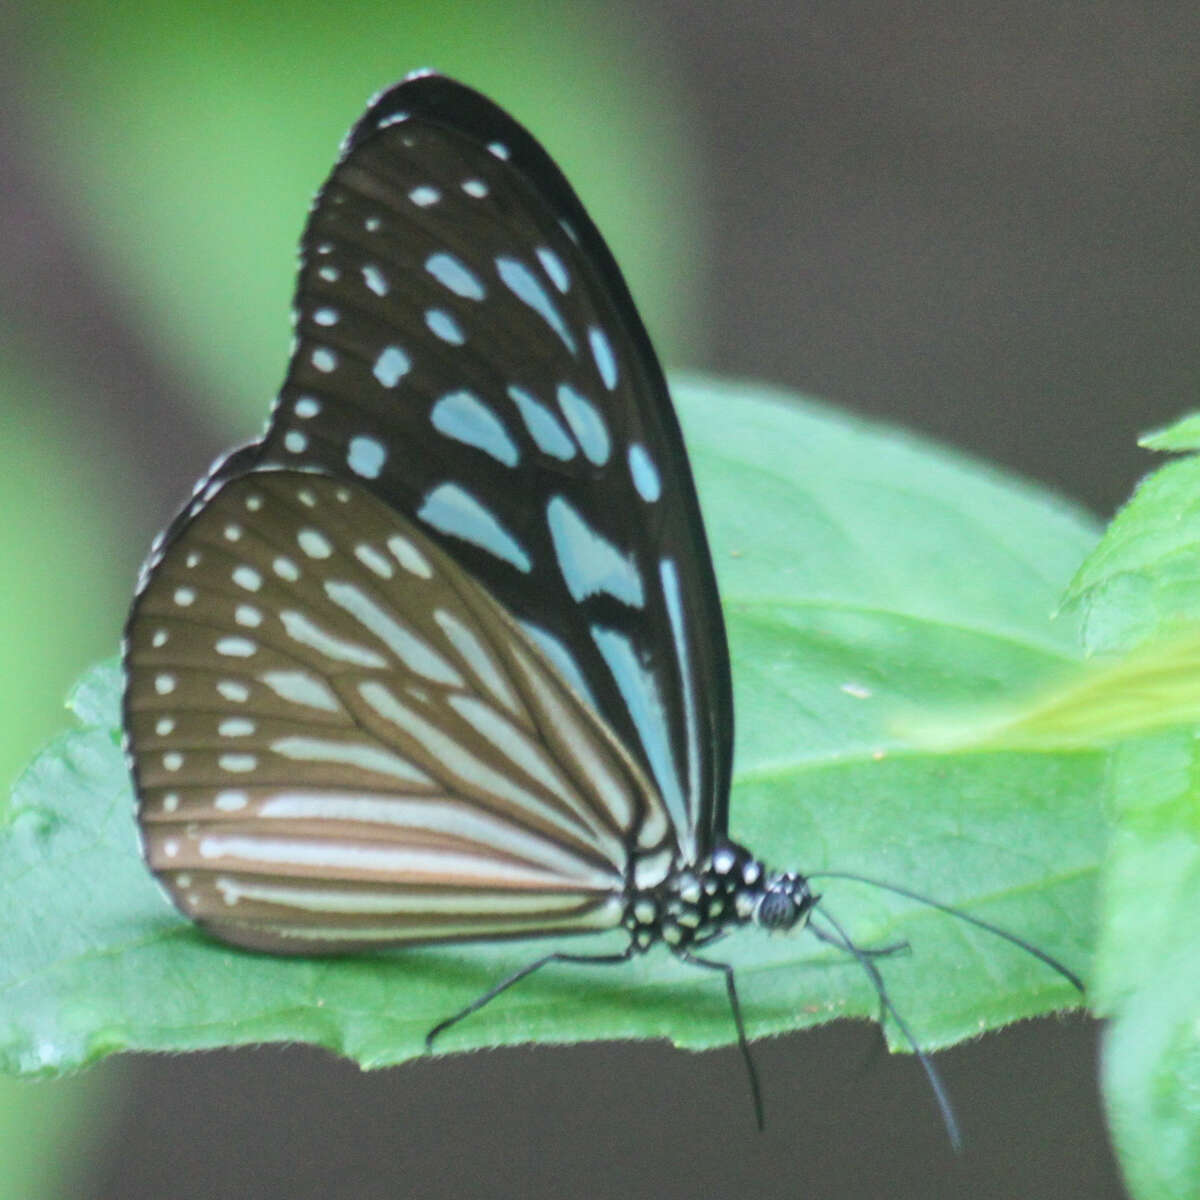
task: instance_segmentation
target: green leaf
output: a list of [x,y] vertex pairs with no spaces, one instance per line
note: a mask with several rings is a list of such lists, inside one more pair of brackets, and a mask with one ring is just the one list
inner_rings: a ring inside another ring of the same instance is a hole
[[1048,750],[1104,748],[1124,739],[1153,731],[1200,723],[1200,628],[1154,639],[1123,655],[1093,661],[1048,692],[1012,706],[982,712],[959,724],[944,721],[912,726],[914,734],[941,748],[1037,749]]
[[[915,709],[954,712],[1036,688],[1078,661],[1075,623],[1048,617],[1095,536],[1091,523],[1057,499],[918,440],[762,389],[696,382],[677,388],[728,618],[739,724],[731,832],[775,866],[867,872],[923,891],[1014,930],[1083,972],[1089,964],[1095,877],[1105,838],[1099,805],[1105,762],[1100,752],[930,752],[902,733],[898,717]],[[378,1067],[422,1052],[425,1031],[546,949],[545,943],[418,949],[341,959],[285,959],[232,950],[206,938],[169,907],[140,861],[129,784],[118,743],[119,677],[110,663],[87,677],[71,702],[84,727],[59,739],[37,759],[17,786],[0,847],[0,1056],[10,1071],[62,1071],[121,1048],[180,1049],[269,1040],[311,1040]],[[945,1045],[1008,1021],[1077,1003],[1071,988],[1043,965],[1001,940],[902,898],[844,881],[824,880],[824,905],[867,947],[907,939],[912,951],[882,964],[895,1001],[927,1048]],[[551,966],[448,1033],[444,1050],[521,1041],[664,1036],[690,1048],[728,1043],[733,1032],[723,987],[660,949],[619,969]],[[747,1024],[754,1036],[877,1011],[877,1000],[857,964],[805,934],[776,938],[746,930],[721,946],[738,971]]]
[[[1133,496],[1112,521],[1104,537],[1072,581],[1066,603],[1084,613],[1085,644],[1090,653],[1120,651],[1195,622],[1200,616],[1200,456],[1190,455],[1172,461],[1142,480]],[[1187,444],[1194,418],[1186,418],[1171,429],[1152,436],[1155,445]]]
[[[1107,796],[1117,829],[1102,879],[1102,921],[1092,997],[1095,1010],[1109,1017],[1104,1046],[1104,1087],[1114,1138],[1131,1189],[1142,1200],[1169,1200],[1194,1194],[1200,1173],[1200,744],[1196,741],[1200,722],[1187,700],[1198,690],[1195,647],[1200,644],[1200,458],[1193,455],[1171,462],[1144,480],[1076,577],[1071,590],[1094,648],[1126,652],[1126,662],[1157,660],[1163,665],[1162,713],[1178,726],[1130,740],[1113,755]],[[1194,448],[1200,421],[1193,416],[1146,440],[1157,448]]]
[[1143,1200],[1168,1200],[1193,1195],[1200,1172],[1200,794],[1200,756],[1194,727],[1128,745],[1116,756],[1112,775],[1118,827],[1103,880],[1104,922],[1098,955],[1094,1002],[1099,1012],[1112,1018],[1104,1035],[1103,1082],[1114,1138],[1131,1190]]
[[1148,449],[1163,451],[1183,451],[1200,449],[1200,414],[1189,414],[1165,429],[1154,431],[1139,438],[1137,444]]

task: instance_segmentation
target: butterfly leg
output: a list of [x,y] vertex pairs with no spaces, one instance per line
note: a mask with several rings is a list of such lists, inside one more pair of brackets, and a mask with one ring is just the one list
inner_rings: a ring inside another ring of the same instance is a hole
[[[739,1047],[748,1077],[757,1127],[761,1132],[764,1128],[764,1115],[759,1078],[746,1035],[732,965],[697,956],[685,950],[675,952],[682,961],[704,968],[721,972],[724,976],[727,994],[736,1029]],[[724,935],[718,934],[699,943],[707,946]]]
[[479,1011],[502,993],[548,964],[554,962],[565,962],[601,965],[614,965],[629,961],[636,951],[633,944],[623,952],[605,955],[586,955],[557,952],[545,955],[513,973],[488,990],[460,1011],[436,1024],[426,1035],[426,1050],[431,1052],[436,1038],[445,1031],[467,1017]]

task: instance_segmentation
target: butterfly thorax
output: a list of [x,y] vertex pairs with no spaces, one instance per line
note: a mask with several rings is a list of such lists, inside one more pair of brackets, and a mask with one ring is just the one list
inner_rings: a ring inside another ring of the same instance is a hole
[[660,885],[631,893],[622,922],[635,949],[644,950],[661,940],[677,953],[707,942],[726,929],[752,922],[770,930],[789,929],[805,923],[816,899],[803,875],[770,871],[744,847],[730,841],[721,841],[700,864],[676,866]]

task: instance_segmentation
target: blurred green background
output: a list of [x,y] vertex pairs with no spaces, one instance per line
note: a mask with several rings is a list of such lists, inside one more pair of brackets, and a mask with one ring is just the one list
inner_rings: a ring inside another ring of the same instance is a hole
[[[886,3],[725,5],[718,0],[437,3],[25,3],[1,13],[0,132],[0,672],[0,777],[9,780],[64,723],[62,696],[87,663],[114,654],[137,567],[154,535],[219,450],[258,431],[284,367],[297,239],[309,201],[369,95],[414,68],[431,64],[493,95],[547,143],[610,240],[666,363],[772,379],[935,434],[1059,487],[1107,515],[1144,469],[1133,438],[1194,403],[1199,364],[1195,254],[1200,168],[1195,6],[1167,3],[1145,17],[1118,3],[932,6],[907,14]],[[484,1120],[473,1147],[494,1194],[563,1194],[581,1137],[597,1138],[605,1153],[585,1177],[592,1195],[624,1193],[607,1149],[656,1128],[639,1161],[658,1194],[689,1194],[676,1149],[688,1141],[689,1111],[640,1111],[638,1079],[678,1071],[681,1096],[705,1095],[704,1106],[739,1102],[723,1056],[695,1060],[644,1046],[489,1055],[487,1069],[416,1067],[369,1080],[303,1050],[110,1065],[74,1082],[0,1084],[0,1197],[397,1194],[394,1171],[425,1181],[402,1139],[414,1105],[456,1106],[455,1087],[489,1093],[494,1107],[545,1115],[556,1070],[588,1091],[610,1077],[626,1111],[600,1111],[575,1131],[542,1126],[538,1164]],[[919,1078],[899,1063],[890,1112],[865,1111],[857,1070],[866,1034],[832,1030],[771,1045],[782,1079],[794,1079],[795,1111],[772,1111],[780,1141],[737,1136],[699,1157],[714,1192],[771,1178],[790,1196],[802,1161],[807,1195],[879,1195],[871,1144],[892,1196],[928,1195],[929,1156],[946,1157]],[[1033,1130],[1024,1194],[1063,1195],[1044,1180],[1074,1179],[1072,1194],[1119,1195],[1098,1121],[1091,1028],[1081,1022],[1040,1035],[1025,1030],[944,1056],[953,1092],[980,1114],[967,1122],[978,1172],[1013,1196],[1011,1143]],[[314,1141],[329,1110],[360,1104],[366,1088],[378,1103],[352,1153]],[[231,1141],[219,1115],[232,1093],[261,1130]],[[827,1121],[826,1149],[813,1157],[812,1121]],[[332,1190],[316,1160],[354,1182]],[[173,1119],[190,1153],[162,1133]]]

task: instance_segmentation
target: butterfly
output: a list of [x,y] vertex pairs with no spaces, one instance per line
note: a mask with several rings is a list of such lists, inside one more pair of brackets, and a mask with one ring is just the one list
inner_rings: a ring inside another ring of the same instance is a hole
[[[728,649],[715,577],[685,446],[660,365],[615,260],[567,181],[539,143],[491,100],[443,76],[422,72],[379,95],[350,133],[303,232],[293,357],[264,437],[219,461],[151,551],[125,628],[125,731],[146,861],[180,910],[217,939],[263,952],[327,954],[407,945],[624,931],[624,948],[608,955],[545,953],[431,1030],[429,1040],[550,961],[623,962],[662,942],[680,959],[723,976],[760,1123],[761,1103],[732,968],[706,951],[735,926],[789,929],[808,925],[818,899],[804,875],[771,869],[727,835],[734,720]],[[871,952],[858,949],[836,924],[816,930],[862,962],[895,1017]]]

